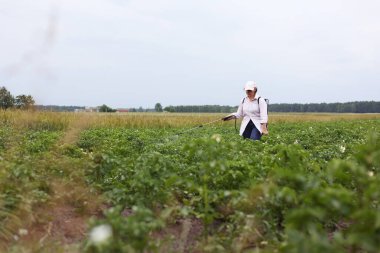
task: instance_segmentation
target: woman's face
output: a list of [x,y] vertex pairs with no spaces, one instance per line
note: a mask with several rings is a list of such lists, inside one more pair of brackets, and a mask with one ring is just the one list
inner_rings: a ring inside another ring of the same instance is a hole
[[254,91],[250,90],[246,90],[246,93],[249,98],[253,98],[254,96]]

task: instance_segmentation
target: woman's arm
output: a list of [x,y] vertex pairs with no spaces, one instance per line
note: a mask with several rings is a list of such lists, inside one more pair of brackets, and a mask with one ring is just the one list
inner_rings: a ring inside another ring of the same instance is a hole
[[240,104],[236,113],[233,113],[223,118],[222,119],[222,120],[227,121],[232,119],[237,118],[243,117],[243,103],[244,99]]
[[244,99],[240,104],[237,111],[238,112],[231,114],[237,118],[239,118],[243,117],[243,103]]

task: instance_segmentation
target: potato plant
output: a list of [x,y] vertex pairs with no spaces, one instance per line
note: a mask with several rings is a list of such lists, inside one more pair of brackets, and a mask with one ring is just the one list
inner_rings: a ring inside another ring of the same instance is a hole
[[[271,134],[258,142],[242,139],[230,128],[221,126],[201,129],[182,135],[174,135],[182,129],[165,129],[161,128],[133,129],[118,127],[93,128],[84,132],[76,145],[86,151],[92,160],[86,174],[88,182],[104,192],[110,204],[119,207],[120,211],[133,206],[151,211],[157,222],[163,222],[162,214],[169,211],[172,215],[163,220],[168,224],[189,217],[201,220],[203,225],[203,235],[193,247],[199,251],[238,252],[258,250],[262,252],[378,252],[380,239],[380,213],[378,203],[380,192],[379,182],[380,156],[379,120],[367,120],[358,122],[350,121],[279,123],[271,125]],[[121,240],[137,251],[148,249],[136,244],[136,238],[127,235],[116,240]],[[150,229],[151,240],[155,240],[154,231],[165,230],[161,225]],[[112,226],[116,234],[128,228]],[[96,248],[90,247],[92,253]]]
[[[379,131],[380,123],[378,115],[287,115],[272,115],[269,136],[263,136],[261,143],[242,139],[235,131],[232,122],[215,124],[183,133],[194,126],[213,119],[219,115],[130,114],[121,116],[6,111],[0,113],[0,252],[248,252],[379,252],[379,170],[380,164]],[[71,233],[79,229],[78,221],[88,225],[86,233],[79,233],[69,244],[63,226],[48,224],[65,224]]]

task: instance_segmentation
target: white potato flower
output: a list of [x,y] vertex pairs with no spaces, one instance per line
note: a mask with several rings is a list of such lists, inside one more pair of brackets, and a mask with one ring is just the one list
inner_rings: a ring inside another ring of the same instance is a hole
[[19,229],[18,233],[19,233],[20,236],[23,236],[28,235],[28,230],[24,229]]
[[107,224],[103,224],[95,227],[91,230],[89,237],[90,237],[90,241],[94,243],[95,244],[100,244],[106,242],[112,235],[112,230],[111,226]]
[[221,136],[218,134],[214,134],[212,137],[212,139],[214,139],[219,143],[221,140]]

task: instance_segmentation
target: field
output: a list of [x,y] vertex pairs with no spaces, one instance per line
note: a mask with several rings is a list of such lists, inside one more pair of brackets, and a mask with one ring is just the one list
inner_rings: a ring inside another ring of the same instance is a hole
[[0,252],[270,252],[380,252],[380,114],[270,114],[269,136],[264,136],[261,142],[243,140],[235,131],[234,122],[219,122],[187,131],[192,128],[225,116],[218,114],[85,114],[8,111],[0,111]]

